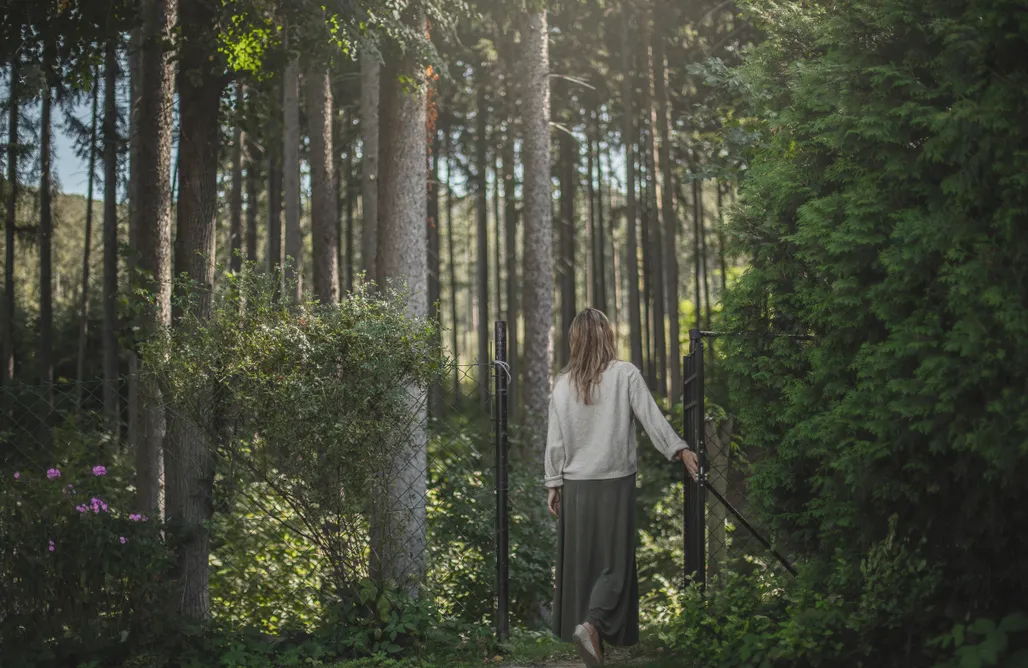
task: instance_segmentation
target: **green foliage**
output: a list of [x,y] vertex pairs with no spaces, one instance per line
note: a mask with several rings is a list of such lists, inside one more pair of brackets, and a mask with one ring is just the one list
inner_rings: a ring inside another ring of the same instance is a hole
[[74,665],[78,660],[120,657],[158,637],[170,554],[161,537],[159,522],[133,513],[132,473],[119,457],[98,465],[101,439],[97,432],[81,432],[84,423],[73,421],[54,431],[56,453],[52,465],[30,464],[15,469],[4,466],[0,486],[0,631],[4,662],[25,667]]
[[1000,618],[1023,605],[1028,498],[1023,482],[1028,474],[1028,359],[1023,342],[1028,334],[1028,290],[1015,268],[1028,250],[1026,185],[1028,132],[1017,114],[1028,102],[1028,68],[1017,53],[1025,47],[1026,15],[1009,1],[983,6],[954,2],[851,0],[826,6],[783,2],[754,4],[750,12],[769,38],[749,54],[736,80],[762,126],[731,227],[736,251],[751,256],[753,265],[726,293],[723,328],[738,333],[722,343],[735,406],[749,444],[760,451],[748,489],[768,520],[789,537],[828,596],[805,595],[789,608],[789,628],[819,631],[811,642],[837,665],[910,665],[923,662],[925,642],[967,615]]

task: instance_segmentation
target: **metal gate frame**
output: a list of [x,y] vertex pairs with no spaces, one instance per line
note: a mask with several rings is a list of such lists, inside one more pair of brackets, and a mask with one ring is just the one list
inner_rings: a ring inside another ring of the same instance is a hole
[[789,573],[796,575],[796,570],[747,519],[712,486],[707,484],[707,448],[705,440],[705,390],[704,361],[705,339],[718,337],[719,333],[692,329],[690,333],[689,353],[683,358],[683,438],[697,454],[699,467],[697,479],[693,479],[685,472],[683,537],[685,550],[684,567],[685,584],[698,581],[701,588],[705,588],[707,583],[706,551],[707,539],[706,507],[708,490],[745,529],[776,558]]

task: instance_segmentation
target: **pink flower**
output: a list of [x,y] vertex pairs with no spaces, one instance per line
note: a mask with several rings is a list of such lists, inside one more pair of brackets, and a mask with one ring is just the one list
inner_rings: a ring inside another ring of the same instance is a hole
[[76,510],[80,513],[84,513],[85,512],[90,508],[86,505],[78,505],[80,506],[76,506]]
[[127,541],[127,539],[123,536],[122,535],[119,539],[119,540],[121,544],[125,544]]
[[102,500],[98,498],[94,497],[90,500],[90,505],[95,515],[101,511],[107,512],[108,508],[107,504]]
[[55,545],[53,540],[50,540],[48,549],[51,553],[55,551]]
[[61,476],[61,472],[56,468],[52,468],[47,471],[47,478],[52,480]]
[[92,471],[94,476],[100,477],[101,476],[105,476],[107,471],[105,467],[101,465],[98,465],[93,467]]
[[15,480],[19,480],[20,478],[20,472],[15,472],[14,474],[14,478]]

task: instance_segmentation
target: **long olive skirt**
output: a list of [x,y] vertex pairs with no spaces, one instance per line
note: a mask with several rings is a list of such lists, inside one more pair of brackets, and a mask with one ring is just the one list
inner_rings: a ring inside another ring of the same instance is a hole
[[632,475],[612,480],[564,481],[559,519],[556,570],[556,587],[551,630],[563,641],[572,643],[575,626],[587,621],[593,625],[604,642],[616,646],[635,645],[639,639],[639,596],[636,560],[636,476]]

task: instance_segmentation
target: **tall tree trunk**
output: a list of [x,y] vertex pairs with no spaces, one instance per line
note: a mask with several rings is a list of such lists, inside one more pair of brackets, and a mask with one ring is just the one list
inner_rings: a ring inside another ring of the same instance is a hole
[[[20,82],[21,54],[16,50],[11,62],[11,66],[8,105],[9,109],[8,124],[6,209],[5,216],[5,271],[2,313],[2,337],[3,369],[1,381],[3,385],[13,385],[14,371],[15,260],[16,226],[16,213],[18,194],[18,170],[20,145],[19,128],[21,108]],[[9,406],[3,406],[5,412]]]
[[651,230],[651,205],[650,183],[646,166],[646,153],[641,144],[644,138],[640,136],[640,144],[637,148],[637,154],[640,158],[640,163],[637,167],[638,182],[637,187],[640,194],[640,235],[642,262],[641,276],[643,283],[642,303],[643,307],[643,332],[645,375],[650,391],[656,390],[655,376],[656,375],[653,317],[653,284]]
[[488,232],[487,152],[488,130],[488,102],[486,84],[487,74],[480,69],[478,73],[476,115],[475,165],[476,240],[477,332],[478,352],[476,361],[479,366],[479,372],[477,376],[480,402],[484,405],[488,404],[489,392],[489,369],[485,366],[489,360],[489,285]]
[[[658,39],[659,26],[651,25],[646,46],[648,83],[646,98],[649,123],[649,130],[646,135],[650,202],[651,282],[653,289],[653,325],[655,357],[655,367],[654,381],[659,396],[668,396],[667,376],[668,360],[667,360],[665,279],[663,266],[665,249],[662,226],[666,213],[663,207],[663,198],[657,140],[658,130],[658,106],[656,86],[656,65],[652,42]],[[663,83],[663,67],[659,77]]]
[[339,302],[339,269],[338,262],[339,234],[338,212],[335,188],[332,129],[333,121],[331,85],[328,72],[323,70],[309,72],[306,78],[308,134],[310,141],[309,161],[311,168],[311,219],[314,293],[320,302],[326,304],[334,304]]
[[[183,0],[180,26],[182,37],[178,86],[180,105],[180,186],[177,207],[177,228],[175,242],[175,269],[199,288],[199,292],[189,304],[193,317],[201,321],[210,316],[213,301],[220,136],[220,99],[226,83],[224,75],[217,69],[220,63],[210,32],[214,19],[214,8],[201,0]],[[200,619],[208,616],[210,608],[209,575],[210,534],[209,523],[213,510],[214,458],[211,434],[218,419],[217,390],[211,387],[212,398],[205,410],[211,413],[202,420],[182,407],[170,415],[166,446],[167,496],[167,525],[176,549],[177,601],[180,613],[187,618]],[[177,327],[182,327],[184,314],[180,306],[174,314]]]
[[702,192],[699,180],[694,178],[692,183],[694,228],[693,236],[694,279],[695,323],[695,329],[702,329],[701,290],[701,251],[702,199]]
[[354,218],[356,199],[353,172],[353,156],[356,143],[349,134],[353,125],[349,109],[345,113],[345,126],[348,139],[342,169],[343,173],[341,178],[345,191],[345,232],[344,267],[345,293],[352,292],[354,285]]
[[[428,141],[431,148],[428,161],[427,225],[427,268],[428,304],[430,316],[436,323],[439,328],[438,337],[442,335],[442,319],[439,307],[441,296],[439,219],[440,208],[439,195],[440,170],[440,149],[437,132],[433,126],[426,129]],[[440,417],[442,413],[441,385],[433,382],[429,396],[429,410],[432,417]]]
[[103,390],[104,410],[108,432],[114,434],[119,430],[120,416],[118,385],[119,370],[118,319],[118,266],[119,254],[118,243],[117,194],[118,169],[117,92],[118,62],[117,37],[110,37],[106,43],[103,136],[104,187],[103,218],[103,292],[104,316],[102,338],[103,346],[104,384]]
[[[151,336],[171,323],[171,187],[172,108],[174,99],[174,65],[171,52],[164,47],[171,39],[178,11],[178,0],[146,0],[144,7],[144,24],[141,49],[138,132],[139,136],[139,166],[135,173],[138,180],[136,213],[138,217],[137,238],[140,259],[139,268],[148,278],[142,286],[154,296],[152,303],[146,305],[141,323],[144,337]],[[152,383],[139,383],[141,429],[136,454],[138,511],[153,515],[161,513],[164,457],[162,449],[165,429],[165,416],[160,393]]]
[[576,294],[575,250],[575,209],[578,148],[576,140],[567,131],[559,133],[559,143],[560,221],[559,239],[560,243],[560,260],[558,266],[560,293],[561,321],[560,336],[560,366],[565,367],[570,360],[569,331],[572,321],[577,313]]
[[282,105],[283,107],[284,88],[276,86],[272,95],[272,101],[270,105],[270,119],[268,135],[266,139],[268,172],[267,183],[267,267],[270,272],[280,271],[283,260],[282,216],[283,202],[283,190],[284,142]]
[[365,273],[365,280],[377,282],[376,259],[378,245],[379,209],[379,155],[380,73],[381,65],[374,55],[361,54],[361,84],[360,121],[363,145],[362,149],[361,182],[362,210],[361,251],[362,266]]
[[661,218],[664,224],[664,238],[662,243],[666,276],[666,310],[669,322],[669,396],[673,405],[679,400],[682,381],[679,315],[679,274],[677,244],[677,234],[678,218],[675,210],[673,169],[670,153],[670,137],[671,123],[668,100],[668,71],[663,29],[665,25],[667,0],[656,0],[653,41],[653,74],[655,86],[656,118],[660,141],[659,160],[659,173],[662,181],[661,200]]
[[[494,320],[503,319],[502,258],[501,249],[503,245],[501,209],[499,157],[498,142],[501,141],[497,139],[496,144],[492,146],[493,150],[491,169],[493,176],[492,199],[493,208],[492,215],[493,221],[492,242],[493,286]],[[498,121],[495,130],[497,136],[501,135]]]
[[538,459],[542,456],[541,436],[546,434],[553,353],[553,275],[551,194],[549,51],[546,9],[525,15],[524,54],[521,70],[524,77],[522,91],[524,117],[524,271],[525,340],[523,361],[525,425],[533,437],[534,453]]
[[601,199],[596,185],[599,168],[598,154],[595,150],[595,140],[594,125],[588,115],[586,119],[587,129],[586,153],[587,157],[587,191],[589,215],[589,229],[588,229],[590,257],[589,266],[589,305],[602,311],[606,309],[603,293],[603,277],[606,269],[602,261],[602,224]]
[[242,119],[245,96],[244,85],[238,81],[235,86],[235,118],[232,151],[232,161],[230,207],[230,253],[229,268],[234,273],[239,273],[242,265],[243,231],[242,223],[243,173],[243,145],[245,134],[243,130]]
[[92,244],[92,236],[94,180],[96,165],[96,154],[99,96],[99,70],[94,75],[92,90],[91,126],[87,184],[87,205],[83,246],[82,285],[80,299],[79,344],[76,369],[77,387],[77,402],[81,407],[83,395],[83,384],[85,380],[85,366],[88,338],[89,306],[89,274]]
[[454,397],[455,407],[459,409],[461,401],[459,360],[457,306],[457,283],[456,274],[453,205],[452,180],[453,164],[450,130],[447,126],[444,131],[444,149],[446,153],[446,198],[445,202],[446,214],[449,283],[450,293],[449,299],[451,326],[451,353],[455,362],[454,371]]
[[597,186],[596,199],[597,228],[598,282],[600,308],[605,311],[610,307],[610,300],[608,292],[608,270],[606,243],[608,233],[604,205],[604,182],[603,159],[600,142],[600,132],[598,118],[598,112],[594,112],[594,151],[595,157]]
[[[128,293],[133,296],[140,287],[139,276],[142,261],[140,242],[141,208],[139,195],[140,181],[139,172],[141,161],[140,121],[142,88],[141,77],[143,62],[143,27],[141,22],[130,33],[128,60],[130,105],[129,114],[128,217]],[[128,421],[127,438],[130,451],[138,455],[147,449],[143,444],[146,429],[143,405],[145,393],[140,384],[138,355],[134,345],[128,345],[126,352],[128,367]],[[141,14],[145,18],[147,5],[142,5]],[[105,176],[105,208],[107,183]],[[137,490],[138,497],[142,490]]]
[[[407,313],[412,317],[422,318],[428,315],[427,288],[427,240],[425,218],[427,209],[426,132],[426,104],[424,75],[412,54],[401,55],[397,52],[387,59],[382,72],[381,126],[380,130],[381,180],[379,207],[380,234],[377,255],[377,268],[383,278],[404,281],[408,289]],[[377,573],[400,584],[409,594],[416,595],[426,570],[426,436],[424,430],[423,392],[409,387],[412,420],[398,435],[402,440],[391,457],[387,474],[386,510],[379,513],[378,536],[389,542],[378,553],[381,560],[376,569]],[[405,81],[413,83],[414,90],[408,90]]]
[[723,198],[723,185],[720,181],[716,181],[717,191],[718,226],[717,235],[718,245],[719,265],[721,284],[720,288],[722,295],[727,286],[726,245],[724,235]]
[[294,303],[298,303],[302,297],[302,283],[303,269],[302,265],[303,243],[301,227],[300,176],[300,141],[299,87],[300,71],[298,57],[294,57],[286,66],[284,81],[283,108],[283,177],[285,212],[285,260],[288,264],[285,278]]
[[703,198],[703,183],[701,180],[700,185],[700,206],[701,210],[700,223],[700,243],[702,263],[703,286],[705,317],[706,329],[710,331],[712,322],[712,304],[709,279],[710,279],[710,273],[708,265],[709,257],[707,245],[707,229],[705,209]]
[[256,263],[258,258],[257,244],[258,240],[259,194],[259,188],[262,159],[261,150],[252,135],[248,135],[246,144],[247,150],[245,185],[246,185],[246,217],[245,234],[246,260],[251,263]]
[[[518,399],[520,390],[519,379],[520,367],[518,351],[518,321],[519,305],[517,259],[517,209],[515,171],[515,137],[512,116],[508,116],[506,123],[506,131],[501,152],[504,212],[505,251],[507,272],[506,293],[506,313],[508,341],[508,363],[512,380],[508,390],[508,403],[515,422],[520,421],[520,416]],[[507,95],[510,99],[510,87],[507,83]]]
[[642,341],[642,325],[640,317],[640,299],[638,277],[638,263],[635,158],[634,94],[632,78],[632,40],[629,11],[629,6],[626,2],[622,8],[622,94],[623,140],[625,153],[626,223],[626,242],[628,293],[631,360],[639,369],[643,370]]
[[53,224],[52,205],[53,201],[52,164],[52,110],[54,86],[52,70],[55,66],[52,41],[44,35],[43,60],[44,82],[40,126],[40,180],[39,199],[40,205],[39,272],[39,335],[38,364],[40,384],[43,392],[45,417],[41,425],[40,441],[47,449],[50,444],[50,428],[53,406],[53,311],[52,250]]

